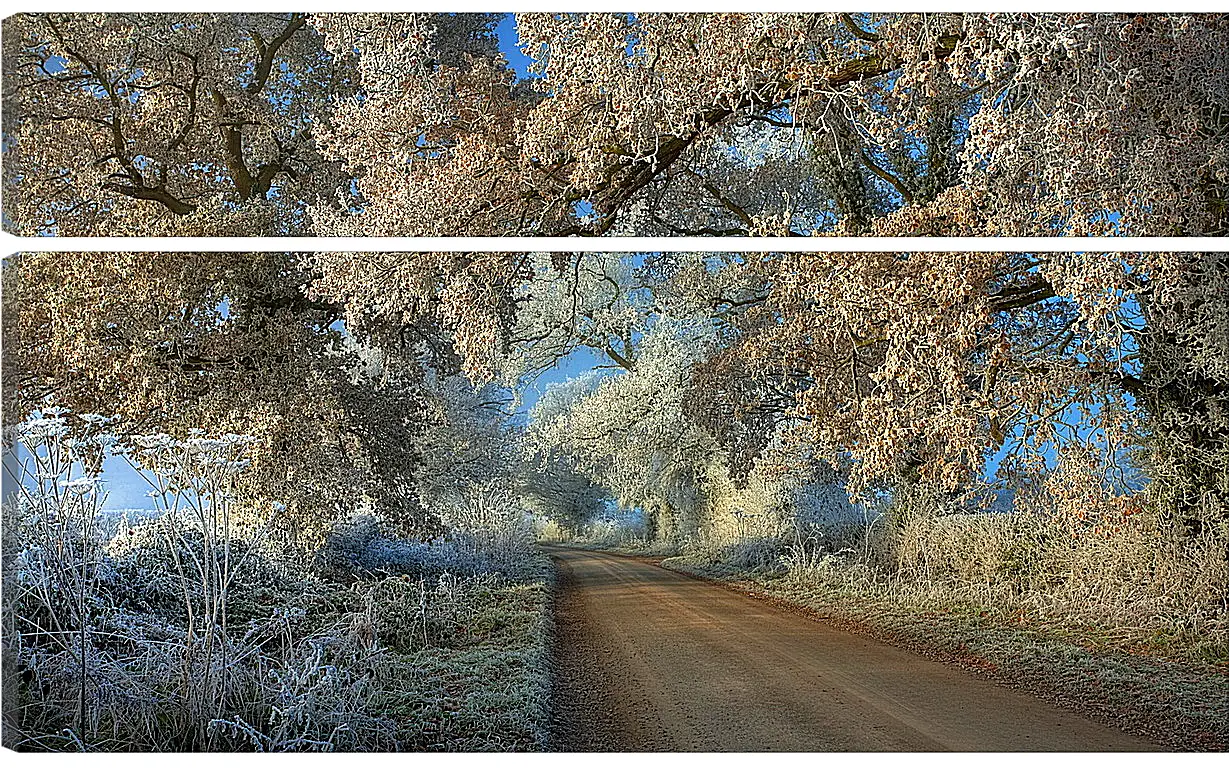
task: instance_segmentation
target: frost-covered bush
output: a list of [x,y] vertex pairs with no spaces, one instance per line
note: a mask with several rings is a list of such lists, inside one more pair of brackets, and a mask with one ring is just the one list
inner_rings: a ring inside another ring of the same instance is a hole
[[[199,606],[206,597],[203,585],[197,581],[180,579],[176,572],[175,559],[192,563],[203,562],[208,555],[208,541],[201,531],[194,529],[179,529],[165,517],[158,517],[124,529],[107,543],[106,550],[110,567],[100,587],[116,603],[132,610],[147,611],[186,621],[188,604]],[[231,626],[265,614],[272,602],[291,591],[304,577],[271,558],[274,553],[264,542],[235,538],[227,543],[227,554],[234,564],[229,567],[226,589],[226,620]]]
[[440,517],[449,530],[448,538],[461,553],[486,559],[489,570],[497,570],[507,574],[521,574],[535,569],[538,560],[535,550],[536,538],[530,515],[520,503],[515,493],[497,483],[492,483],[483,487],[474,487],[468,493],[453,498],[441,506]]
[[410,651],[426,648],[457,648],[497,641],[515,622],[508,612],[499,608],[495,594],[509,588],[511,584],[507,578],[498,574],[461,577],[446,573],[430,579],[391,578],[359,585],[358,592],[363,596],[366,631],[380,644],[402,651]]
[[928,607],[964,605],[1020,619],[1117,628],[1140,642],[1154,642],[1159,636],[1216,658],[1229,653],[1229,607],[1224,598],[1229,575],[1223,539],[1208,531],[1198,538],[1180,534],[1149,502],[1146,493],[1121,506],[1076,505],[1068,509],[1056,506],[1046,493],[1030,499],[1016,497],[1011,508],[962,509],[949,499],[918,489],[897,495],[860,525],[836,522],[801,525],[783,561],[789,576],[797,582],[884,597]]
[[715,553],[715,560],[739,568],[754,570],[777,570],[786,548],[786,539],[779,537],[759,537],[743,539],[727,544]]
[[212,719],[208,725],[210,734],[222,737],[234,747],[246,746],[261,752],[304,751],[341,751],[357,749],[397,749],[396,722],[382,712],[389,696],[384,682],[396,678],[397,661],[376,647],[356,641],[350,632],[334,636],[325,635],[308,638],[300,643],[294,654],[268,672],[260,700],[267,702],[266,717],[249,721],[240,716]]
[[183,442],[164,435],[134,438],[139,463],[154,487],[163,513],[157,520],[128,529],[108,541],[103,534],[101,468],[106,457],[126,451],[106,428],[112,420],[91,414],[74,417],[64,409],[48,408],[17,427],[11,435],[24,457],[17,470],[16,498],[8,500],[14,536],[6,541],[5,604],[5,652],[21,681],[21,705],[7,710],[6,741],[12,746],[74,746],[93,749],[126,732],[135,745],[167,746],[165,734],[176,734],[177,744],[205,746],[202,717],[247,700],[248,686],[260,670],[232,663],[259,651],[232,637],[229,595],[252,550],[235,541],[228,492],[234,477],[246,466],[242,455],[247,439],[235,435],[212,441],[198,434]]
[[317,553],[315,560],[318,572],[331,578],[351,579],[398,575],[434,578],[444,574],[478,574],[498,572],[513,576],[534,575],[540,567],[540,558],[534,548],[537,538],[530,516],[512,495],[493,486],[472,488],[439,504],[438,512],[446,532],[429,540],[408,540],[394,537],[376,516],[361,514],[336,524]]
[[91,720],[91,676],[100,663],[95,643],[96,625],[109,608],[98,594],[98,584],[105,570],[98,518],[104,500],[97,472],[114,439],[102,430],[109,420],[93,415],[82,416],[79,429],[74,435],[66,410],[50,407],[21,424],[7,437],[24,452],[24,460],[17,463],[14,497],[7,499],[4,588],[6,619],[4,623],[6,663],[15,664],[18,675],[59,701],[70,739],[80,739]]
[[426,541],[410,541],[389,536],[378,519],[370,515],[359,515],[335,525],[316,555],[316,564],[321,573],[332,578],[351,579],[392,575],[435,576],[445,573],[476,574],[487,569],[490,561],[480,553],[442,537]]
[[605,510],[604,514],[585,525],[581,530],[579,538],[590,543],[622,546],[645,540],[649,534],[643,511],[638,509],[628,509],[617,508]]

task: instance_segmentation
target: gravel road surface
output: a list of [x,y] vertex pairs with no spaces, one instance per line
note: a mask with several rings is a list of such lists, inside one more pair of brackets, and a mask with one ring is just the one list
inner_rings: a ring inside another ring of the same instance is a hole
[[580,550],[548,548],[559,570],[560,588],[556,609],[558,674],[554,690],[553,745],[560,751],[1145,751],[1158,748],[1126,733],[959,669],[823,623],[718,585],[662,568],[648,560]]

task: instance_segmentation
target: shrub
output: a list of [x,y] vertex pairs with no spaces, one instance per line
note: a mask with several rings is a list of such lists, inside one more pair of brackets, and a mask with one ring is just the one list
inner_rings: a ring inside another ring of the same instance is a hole
[[459,573],[476,574],[489,569],[490,563],[481,553],[441,537],[428,541],[409,541],[390,537],[384,531],[379,520],[372,515],[359,515],[335,526],[316,555],[316,567],[325,576],[344,579],[369,578],[393,575],[408,575],[418,577],[437,576],[444,573]]

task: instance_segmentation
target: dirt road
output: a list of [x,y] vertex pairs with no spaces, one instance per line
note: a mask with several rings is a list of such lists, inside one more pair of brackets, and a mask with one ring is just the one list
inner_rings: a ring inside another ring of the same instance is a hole
[[562,580],[557,612],[559,674],[555,690],[554,745],[564,751],[1143,751],[1157,748],[1132,736],[952,667],[828,625],[641,560],[600,553],[550,548]]

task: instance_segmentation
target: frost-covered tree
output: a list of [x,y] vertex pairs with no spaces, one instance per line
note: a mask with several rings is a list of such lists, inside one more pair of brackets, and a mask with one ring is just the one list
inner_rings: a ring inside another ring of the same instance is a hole
[[529,13],[515,17],[520,48],[534,60],[531,77],[519,81],[496,46],[493,16],[476,14],[21,15],[7,20],[5,56],[8,219],[19,232],[252,234],[309,231],[323,235],[775,235],[820,233],[890,235],[1214,235],[1226,232],[1229,22],[1223,14]]
[[[318,221],[349,234],[721,234],[1075,234],[1098,233],[1212,234],[1225,224],[1226,28],[1223,16],[830,14],[518,14],[517,26],[523,51],[537,60],[530,90],[481,57],[402,81],[413,85],[343,105],[327,150],[364,170],[362,215],[331,208]],[[385,16],[386,33],[353,40],[361,58],[384,59],[387,35],[398,35],[404,20]],[[424,52],[437,44],[429,33],[419,44]]]
[[[479,253],[320,253],[308,258],[313,279],[308,287],[311,297],[341,308],[349,332],[390,349],[405,349],[425,343],[439,364],[451,360],[473,378],[496,378],[516,319],[515,292],[533,276],[533,257],[527,254]],[[448,332],[448,343],[442,346],[427,330],[433,324]]]
[[636,338],[654,307],[651,277],[636,268],[629,254],[387,253],[326,253],[313,256],[312,267],[317,276],[311,287],[312,295],[344,308],[348,328],[394,347],[417,339],[411,328],[418,318],[431,317],[450,333],[460,368],[475,379],[498,380],[512,387],[519,379],[535,377],[578,349],[586,348],[605,358],[611,366],[629,370],[634,366]]
[[607,489],[622,505],[646,510],[650,529],[664,537],[693,535],[698,529],[697,513],[708,459],[714,455],[711,438],[683,415],[681,405],[692,362],[703,354],[710,331],[702,326],[659,316],[640,344],[636,366],[631,371],[593,381],[591,386],[547,393],[531,413],[528,440],[538,451],[562,453],[595,483]]
[[307,230],[306,207],[344,184],[339,168],[320,154],[316,134],[331,99],[350,92],[353,75],[337,64],[303,14],[109,14],[17,14],[4,20],[5,165],[6,221],[20,234],[101,235],[238,235],[293,234]]
[[341,327],[342,308],[308,298],[306,263],[296,254],[72,254],[22,254],[5,262],[5,419],[14,423],[45,402],[68,404],[76,410],[119,416],[123,434],[164,431],[183,436],[193,427],[256,436],[244,488],[247,500],[285,501],[290,520],[310,539],[367,499],[391,521],[410,529],[430,526],[430,514],[420,505],[412,477],[421,462],[420,442],[437,398],[424,388],[425,369],[435,363],[446,368],[455,358],[443,336],[425,319],[413,328],[440,349],[442,363],[433,358],[425,341],[377,367],[360,355],[361,344]]
[[[636,506],[656,502],[690,510],[715,460],[735,487],[772,473],[807,474],[826,466],[848,476],[853,493],[920,483],[957,497],[979,487],[991,456],[1007,481],[1033,484],[1054,451],[1083,451],[1098,468],[1063,491],[1076,500],[1098,472],[1105,504],[1130,509],[1135,502],[1119,472],[1124,454],[1144,445],[1146,472],[1172,493],[1169,506],[1191,531],[1224,525],[1225,256],[1181,254],[652,254],[636,257],[590,254],[332,254],[307,257],[237,254],[162,259],[139,255],[93,258],[24,257],[11,265],[7,305],[15,308],[6,381],[30,409],[51,393],[88,412],[105,403],[134,418],[188,422],[253,420],[280,454],[310,464],[314,454],[350,456],[369,476],[399,478],[422,457],[434,402],[445,402],[443,423],[457,426],[458,393],[430,392],[423,376],[464,374],[473,399],[484,385],[527,386],[538,372],[582,347],[600,355],[611,377],[564,397],[545,397],[532,432],[549,437],[535,460],[547,467],[561,452],[591,483]],[[399,362],[394,376],[359,376],[341,342],[340,319],[350,340]],[[290,485],[323,498],[345,498],[352,482],[345,473],[308,472]],[[504,450],[494,430],[474,461],[487,462]],[[378,494],[408,500],[397,479]]]
[[635,257],[622,253],[592,254],[554,254],[535,254],[532,265],[533,275],[515,293],[516,312],[514,325],[507,339],[508,355],[503,367],[503,377],[511,384],[522,378],[533,378],[578,349],[586,348],[608,361],[605,365],[624,370],[634,369],[637,358],[637,341],[656,305],[651,282],[635,265]]
[[426,505],[449,503],[474,488],[486,485],[511,486],[517,469],[513,430],[509,423],[511,412],[508,392],[494,385],[476,387],[459,374],[443,378],[429,374],[423,388],[427,398],[423,416],[424,425],[414,447],[419,459],[413,473],[418,494]]
[[[817,455],[849,470],[855,490],[922,481],[953,492],[977,483],[990,456],[1006,450],[1004,468],[1044,467],[1047,451],[1088,449],[1105,476],[1120,471],[1121,451],[1145,443],[1151,450],[1146,462],[1158,488],[1182,489],[1174,509],[1193,529],[1227,520],[1225,462],[1229,427],[1224,418],[1226,311],[1223,254],[1081,254],[1043,255],[989,254],[821,254],[769,256],[731,266],[754,271],[766,289],[729,318],[730,342],[698,368],[690,408],[730,451],[732,464],[745,470],[757,463]],[[1104,489],[1122,505],[1134,503],[1108,485]],[[1088,489],[1066,488],[1074,499]]]
[[587,526],[592,524],[608,511],[609,493],[595,483],[593,478],[577,468],[567,455],[558,450],[549,451],[537,446],[528,448],[523,458],[523,471],[518,489],[521,499],[528,509],[543,520],[553,522],[561,528],[572,533],[579,533]]

